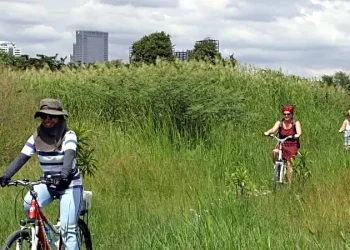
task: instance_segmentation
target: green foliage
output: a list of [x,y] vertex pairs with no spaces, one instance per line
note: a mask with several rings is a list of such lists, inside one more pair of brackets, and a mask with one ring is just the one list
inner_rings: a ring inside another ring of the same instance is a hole
[[324,83],[328,86],[333,86],[334,84],[333,80],[333,76],[327,75],[323,75],[322,78],[323,83]]
[[10,55],[6,53],[0,52],[0,65],[12,66],[13,68],[22,70],[31,69],[33,68],[37,70],[44,69],[46,65],[51,71],[61,70],[63,68],[62,67],[66,66],[65,63],[66,58],[63,58],[57,59],[58,53],[54,56],[47,56],[42,54],[38,54],[36,58],[31,58],[27,55],[17,56]]
[[339,72],[335,72],[334,75],[323,75],[321,79],[322,79],[322,82],[328,86],[340,87],[346,89],[346,90],[350,90],[350,78],[349,74],[346,73],[341,71],[337,71]]
[[149,104],[151,115],[155,121],[162,120],[164,116],[170,118],[172,124],[170,128],[174,128],[182,134],[187,134],[193,137],[203,137],[209,131],[211,127],[228,122],[240,121],[244,119],[245,112],[244,105],[244,96],[240,93],[234,90],[226,88],[222,86],[213,84],[211,81],[206,81],[200,82],[185,76],[181,82],[175,79],[162,82],[152,88],[147,89],[148,93],[147,100],[149,100]]
[[235,191],[236,196],[245,194],[247,190],[248,191],[252,191],[256,189],[255,185],[250,178],[248,170],[244,167],[239,167],[232,173],[231,173],[227,171],[225,173],[225,180],[227,188],[229,193],[233,193],[232,192],[234,189]]
[[[152,120],[156,125],[167,129],[171,134],[179,132],[183,136],[188,136],[193,139],[203,139],[213,126],[229,122],[242,123],[248,115],[245,106],[245,97],[243,92],[220,84],[212,75],[218,73],[208,64],[200,65],[207,68],[204,74],[198,75],[195,68],[187,68],[184,63],[177,64],[161,61],[158,67],[149,66],[128,68],[124,67],[115,68],[117,72],[116,76],[100,75],[105,70],[110,70],[106,66],[98,68],[87,68],[97,73],[88,76],[87,80],[82,79],[78,81],[73,78],[62,84],[59,79],[64,77],[59,75],[55,82],[47,82],[40,87],[45,96],[59,96],[67,105],[70,111],[77,116],[83,114],[85,108],[93,112],[93,116],[97,119],[102,119],[120,126],[125,130],[130,130],[147,120]],[[89,95],[92,98],[84,98]]]
[[[63,68],[59,71],[43,70],[28,70],[19,72],[5,67],[0,68],[1,100],[0,145],[2,156],[7,161],[15,157],[36,126],[33,116],[39,102],[45,96],[61,98],[70,115],[69,125],[84,122],[83,128],[94,133],[86,133],[91,139],[88,144],[94,149],[93,155],[99,166],[95,173],[96,178],[84,178],[84,184],[94,192],[93,206],[90,212],[89,225],[93,235],[94,249],[318,249],[347,249],[349,243],[342,240],[350,237],[349,211],[343,208],[350,207],[349,192],[350,171],[342,139],[337,132],[344,118],[344,111],[350,108],[349,94],[342,88],[328,87],[314,80],[285,75],[280,71],[258,69],[238,64],[234,67],[220,62],[214,64],[194,60],[184,63],[177,61],[170,63],[158,60],[157,65],[133,65],[109,66],[105,64],[95,64],[89,68],[85,65],[76,69]],[[295,193],[293,189],[283,189],[276,194],[248,191],[245,171],[259,191],[262,186],[270,188],[272,174],[271,151],[276,142],[266,140],[261,134],[281,117],[280,107],[285,103],[293,103],[296,107],[296,116],[303,126],[302,148],[308,151],[306,166],[313,174],[303,192]],[[155,129],[154,124],[172,125],[171,111],[180,114],[191,121],[187,116],[199,117],[204,114],[210,118],[202,120],[211,128],[206,131],[211,143],[196,142],[190,149],[181,139],[175,146],[169,139],[168,130]],[[18,191],[15,187],[0,190],[1,217],[0,238],[4,239],[10,232],[18,228],[18,219],[14,219],[12,202]],[[234,93],[243,98],[234,98],[232,104],[224,103],[244,112],[236,118],[229,117],[229,112],[218,109],[219,95],[226,101]],[[38,177],[41,173],[38,169],[38,162],[31,160],[18,174],[18,178]],[[236,184],[245,189],[240,199],[235,198]],[[49,206],[44,209],[53,214],[53,220],[58,211]],[[186,113],[176,111],[183,106],[176,103],[186,103]],[[25,217],[21,203],[18,208],[19,214]],[[217,111],[207,110],[213,104]],[[245,168],[230,169],[231,165]],[[203,109],[193,109],[200,104]]]
[[86,175],[90,176],[94,176],[97,169],[97,166],[98,162],[95,157],[94,154],[95,149],[92,147],[91,142],[91,135],[92,131],[85,129],[84,129],[82,124],[77,125],[70,128],[76,133],[78,142],[77,149],[77,164],[83,177]]
[[216,58],[217,59],[222,59],[221,53],[217,51],[216,44],[210,38],[206,38],[200,43],[196,43],[193,50],[190,54],[189,56],[189,60],[206,61],[213,63],[215,63]]
[[139,40],[134,42],[132,46],[132,62],[135,63],[140,62],[148,64],[156,64],[157,57],[164,58],[172,62],[175,58],[173,54],[172,45],[171,39],[169,34],[167,34],[163,31],[161,32],[156,32],[149,35],[144,36]]
[[18,69],[23,69],[23,66],[26,61],[27,57],[27,55],[17,56],[11,55],[7,53],[3,52],[0,52],[0,65],[2,65],[11,66]]
[[301,187],[305,187],[304,186],[311,176],[311,171],[309,167],[308,168],[307,160],[309,156],[309,152],[305,150],[299,150],[298,156],[291,160],[291,164],[293,167],[293,175],[297,186]]

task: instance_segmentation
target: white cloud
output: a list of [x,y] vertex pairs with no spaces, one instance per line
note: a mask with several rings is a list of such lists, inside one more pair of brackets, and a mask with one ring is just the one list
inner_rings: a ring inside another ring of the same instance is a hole
[[45,8],[40,5],[36,3],[23,3],[14,1],[7,4],[0,4],[0,13],[1,11],[0,19],[4,25],[19,24],[29,24],[41,23],[46,21],[48,17],[48,12]]
[[112,0],[100,0],[96,1],[102,4],[106,4],[118,6],[123,5],[129,5],[141,7],[157,8],[161,7],[174,8],[178,6],[178,1],[176,0],[146,0],[148,1],[142,0],[116,0],[118,1]]
[[131,44],[143,36],[156,31],[164,31],[170,34],[173,42],[178,50],[192,49],[195,41],[208,37],[219,40],[221,53],[226,56],[233,53],[238,60],[244,63],[249,63],[264,67],[281,68],[286,72],[308,76],[325,73],[331,74],[338,70],[350,71],[350,64],[346,58],[350,50],[350,25],[347,21],[350,11],[350,1],[298,0],[242,0],[238,1],[226,0],[154,0],[150,1],[132,0],[113,1],[109,0],[63,0],[59,1],[51,0],[0,0],[0,3],[6,2],[11,4],[0,4],[0,10],[2,14],[0,18],[0,40],[9,40],[14,41],[26,52],[33,56],[40,53],[53,55],[57,52],[63,57],[72,53],[72,45],[75,40],[75,29],[88,29],[105,31],[109,32],[110,43],[109,48],[110,59],[120,59],[128,60],[128,49]]

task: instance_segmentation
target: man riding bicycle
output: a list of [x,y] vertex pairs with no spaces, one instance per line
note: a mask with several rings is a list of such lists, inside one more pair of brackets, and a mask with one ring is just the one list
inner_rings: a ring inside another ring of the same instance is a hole
[[[42,184],[34,186],[34,190],[38,193],[38,203],[41,208],[52,202],[55,196],[60,197],[60,215],[61,231],[65,233],[62,239],[67,250],[79,250],[79,242],[77,239],[77,224],[79,217],[81,205],[83,185],[79,170],[76,161],[77,138],[75,132],[67,128],[65,117],[69,114],[63,109],[60,101],[56,99],[43,99],[40,103],[40,109],[35,113],[34,118],[41,117],[41,124],[30,137],[24,146],[20,154],[12,162],[8,168],[0,178],[0,186],[5,187],[11,179],[31,157],[35,153],[37,154],[44,176],[51,175],[56,176],[55,185],[50,185]],[[25,196],[24,207],[27,216],[29,211],[31,198],[29,193]]]
[[[282,153],[283,159],[287,160],[287,179],[290,184],[292,180],[292,174],[293,170],[290,162],[297,154],[300,146],[299,142],[299,138],[302,134],[300,121],[293,119],[294,112],[294,106],[284,106],[282,109],[283,119],[277,121],[273,127],[265,132],[264,134],[267,135],[276,133],[278,131],[279,138],[283,139],[290,135],[294,137],[293,139],[289,139],[284,142],[282,149]],[[273,164],[277,160],[279,151],[277,144],[273,151]]]

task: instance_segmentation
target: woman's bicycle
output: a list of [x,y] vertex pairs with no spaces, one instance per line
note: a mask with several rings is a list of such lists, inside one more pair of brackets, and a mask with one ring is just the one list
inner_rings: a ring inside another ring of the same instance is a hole
[[[27,180],[11,180],[8,184],[8,186],[23,186],[29,189],[29,192],[32,198],[29,211],[28,218],[20,220],[20,229],[9,235],[1,249],[4,250],[14,249],[19,250],[25,249],[32,250],[47,250],[52,249],[61,250],[65,249],[62,239],[64,234],[61,230],[59,216],[57,220],[57,224],[53,224],[44,213],[39,206],[37,200],[37,194],[34,190],[33,186],[40,184],[51,184],[52,180],[48,177],[46,178],[41,178],[40,180],[31,182]],[[81,249],[92,250],[92,244],[91,235],[87,224],[84,220],[84,217],[80,217],[77,225],[78,229],[78,236]],[[92,193],[89,191],[84,191],[83,200],[83,206],[81,210],[80,216],[86,216],[91,206],[91,197]]]
[[343,131],[338,131],[344,133],[344,145],[346,150],[349,151],[350,149],[350,131],[346,130],[341,130]]
[[278,138],[275,134],[265,134],[265,136],[268,136],[273,137],[277,140],[279,147],[278,157],[276,161],[274,163],[273,184],[273,189],[275,192],[278,183],[284,183],[286,176],[286,171],[287,161],[283,159],[282,154],[282,148],[283,144],[286,140],[294,138],[293,136],[288,136],[282,139]]

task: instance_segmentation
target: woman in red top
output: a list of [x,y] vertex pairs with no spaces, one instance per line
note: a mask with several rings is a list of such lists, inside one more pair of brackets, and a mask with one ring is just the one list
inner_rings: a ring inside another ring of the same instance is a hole
[[[299,138],[302,133],[301,129],[301,125],[299,121],[293,119],[294,110],[294,106],[284,106],[282,109],[283,119],[276,122],[272,128],[265,132],[265,134],[275,134],[279,129],[279,137],[284,138],[290,135],[294,135],[294,139],[289,139],[283,144],[282,151],[282,155],[285,160],[287,160],[287,179],[289,183],[291,183],[292,177],[292,172],[293,172],[291,164],[291,160],[297,155],[299,147]],[[273,162],[277,161],[279,151],[278,144],[273,151]]]

